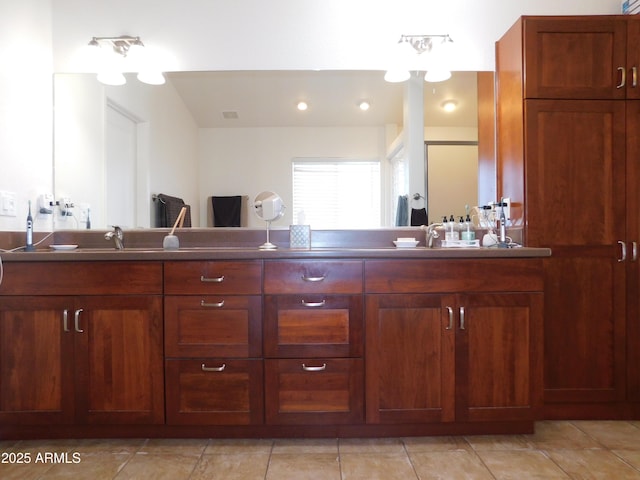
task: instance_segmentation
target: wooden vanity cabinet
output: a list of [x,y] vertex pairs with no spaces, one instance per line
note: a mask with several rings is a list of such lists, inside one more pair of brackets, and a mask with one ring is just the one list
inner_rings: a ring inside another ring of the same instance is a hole
[[636,254],[640,231],[637,213],[640,206],[638,167],[640,112],[638,69],[640,65],[640,19],[633,16],[588,16],[584,17],[523,17],[496,43],[499,195],[510,197],[514,205],[512,221],[523,226],[527,246],[552,248],[553,256],[545,260],[544,387],[544,418],[620,418],[625,415],[624,403],[633,391],[639,391],[636,346],[640,340],[638,322],[638,258]]
[[165,262],[165,359],[167,423],[171,425],[239,425],[260,424],[264,422],[262,339],[262,267],[260,261],[210,261],[202,262]]
[[362,260],[280,260],[265,262],[264,297],[265,417],[268,424],[355,424],[363,422],[364,401],[362,271]]
[[501,422],[533,422],[540,404],[541,383],[542,271],[541,261],[495,260],[449,260],[444,261],[432,260],[369,260],[365,261],[366,321],[366,423]]
[[[155,424],[164,422],[162,358],[162,335],[161,264],[101,262],[16,263],[4,264],[4,277],[0,290],[0,425],[30,424],[35,425],[72,424]],[[113,280],[105,284],[105,277]]]

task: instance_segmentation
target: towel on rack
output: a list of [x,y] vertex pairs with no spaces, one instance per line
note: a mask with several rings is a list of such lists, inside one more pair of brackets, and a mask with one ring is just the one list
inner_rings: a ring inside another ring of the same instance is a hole
[[183,227],[192,227],[191,218],[190,205],[185,204],[184,199],[164,194],[157,194],[156,223],[158,227],[173,227],[183,206],[188,207],[184,218]]
[[397,208],[396,215],[396,226],[407,226],[408,222],[408,195],[400,195],[398,198]]
[[426,208],[411,208],[411,226],[417,226],[428,225],[428,218]]
[[238,195],[236,196],[212,196],[213,223],[214,227],[241,227],[242,196]]

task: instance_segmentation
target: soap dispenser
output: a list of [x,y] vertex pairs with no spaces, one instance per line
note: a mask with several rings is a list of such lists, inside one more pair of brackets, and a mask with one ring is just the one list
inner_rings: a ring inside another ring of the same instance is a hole
[[[455,217],[451,215],[448,222],[445,225],[445,241],[455,241],[459,240],[459,233],[456,227]],[[446,216],[443,222],[446,221]]]
[[467,241],[474,241],[475,239],[475,232],[472,227],[472,223],[469,214],[467,214],[464,223],[464,228],[462,232],[461,233],[461,239]]

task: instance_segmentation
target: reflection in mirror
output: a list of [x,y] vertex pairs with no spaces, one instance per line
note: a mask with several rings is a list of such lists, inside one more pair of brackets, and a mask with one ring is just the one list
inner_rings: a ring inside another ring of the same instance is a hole
[[270,242],[270,228],[271,222],[276,220],[284,216],[285,207],[280,196],[273,192],[269,191],[264,191],[257,195],[253,203],[255,212],[258,217],[266,222],[266,242],[259,247],[261,249],[277,249],[276,245]]
[[[193,226],[213,226],[208,199],[213,196],[250,196],[252,191],[277,190],[286,204],[293,205],[292,159],[375,160],[381,164],[380,226],[395,225],[397,193],[426,196],[425,192],[408,192],[405,184],[399,184],[391,159],[402,158],[403,103],[404,85],[383,82],[383,72],[357,71],[321,72],[258,72],[177,72],[167,74],[167,83],[162,86],[143,85],[131,76],[125,86],[107,87],[98,83],[93,74],[55,74],[54,79],[55,121],[54,174],[55,198],[67,197],[77,206],[90,210],[92,227],[101,229],[117,223],[128,228],[154,227],[155,214],[151,195],[162,193],[182,198],[191,205]],[[476,72],[455,72],[450,81],[434,84],[424,83],[425,138],[433,140],[477,140]],[[85,228],[79,209],[72,218],[56,216],[55,228]],[[260,220],[248,211],[252,206],[247,204],[243,215],[249,227],[262,227]],[[458,109],[453,114],[444,112],[440,104],[451,98],[458,99]],[[294,225],[296,212],[292,209],[285,212],[284,222]],[[299,100],[306,100],[309,108],[302,113],[294,107]],[[360,110],[356,104],[365,99],[371,105],[367,111]],[[459,200],[448,198],[447,202],[458,207]]]

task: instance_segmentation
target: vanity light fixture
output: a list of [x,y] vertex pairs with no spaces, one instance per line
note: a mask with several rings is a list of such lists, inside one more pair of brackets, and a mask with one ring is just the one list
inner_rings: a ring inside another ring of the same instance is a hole
[[127,82],[122,72],[138,71],[137,77],[141,82],[154,85],[160,85],[165,83],[165,79],[162,73],[153,64],[153,59],[138,36],[122,36],[118,37],[93,37],[88,45],[98,56],[98,80],[102,83],[109,85],[122,85]]
[[[437,54],[445,46],[453,41],[447,33],[442,35],[401,35],[398,44],[398,53],[402,58],[397,60],[398,66],[387,70],[384,77],[385,81],[393,83],[404,82],[410,78],[410,74],[409,69],[403,67],[401,63],[409,63],[406,53],[407,49],[414,55],[419,56],[423,54]],[[446,80],[451,77],[451,72],[442,65],[444,61],[441,55],[438,55],[439,58],[431,58],[431,67],[426,69],[424,80],[428,82],[438,82]]]

